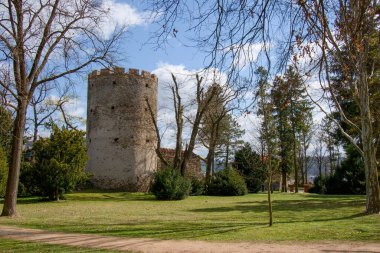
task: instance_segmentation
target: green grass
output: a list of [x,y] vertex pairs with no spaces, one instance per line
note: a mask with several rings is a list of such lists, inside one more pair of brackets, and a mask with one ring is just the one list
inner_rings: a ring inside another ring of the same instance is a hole
[[101,193],[76,193],[67,195],[67,200],[58,202],[42,202],[35,198],[20,199],[18,205],[19,217],[15,218],[0,217],[0,224],[60,231],[131,237],[144,237],[168,239],[192,239],[234,241],[277,241],[342,240],[380,241],[380,215],[363,215],[365,204],[365,196],[326,196],[310,194],[284,194],[278,193],[273,195],[274,224],[272,228],[267,226],[268,215],[267,210],[266,194],[251,194],[239,197],[210,197],[206,196],[190,197],[181,201],[156,201],[152,195],[133,193]]
[[59,245],[53,245],[40,243],[30,242],[26,242],[20,241],[1,238],[0,243],[0,252],[5,253],[17,252],[18,253],[25,253],[29,252],[33,253],[38,252],[67,253],[76,252],[86,253],[114,252],[120,252],[118,251],[103,250],[93,249],[86,249],[78,247],[65,246]]

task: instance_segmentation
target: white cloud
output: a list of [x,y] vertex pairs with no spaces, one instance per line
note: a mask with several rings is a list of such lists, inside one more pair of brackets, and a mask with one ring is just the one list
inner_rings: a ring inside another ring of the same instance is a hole
[[109,12],[107,16],[102,23],[100,28],[106,38],[110,36],[114,30],[118,27],[126,27],[128,28],[133,26],[144,25],[151,23],[151,13],[147,12],[139,12],[138,10],[127,3],[121,3],[114,0],[103,0],[103,8]]
[[253,43],[251,44],[246,44],[242,46],[240,45],[236,45],[232,46],[227,50],[227,54],[231,54],[232,57],[233,55],[233,60],[232,64],[240,69],[243,69],[247,67],[252,63],[257,61],[258,58],[260,53],[264,48],[265,47],[264,43]]
[[262,120],[261,117],[257,116],[256,112],[252,112],[248,114],[247,113],[240,115],[237,119],[237,121],[241,127],[245,132],[243,136],[242,135],[242,140],[249,143],[254,144],[257,142],[259,134],[260,125]]
[[69,99],[68,103],[66,103],[64,108],[67,112],[67,114],[73,117],[87,118],[86,117],[86,107],[85,103],[77,98],[71,98],[73,99]]

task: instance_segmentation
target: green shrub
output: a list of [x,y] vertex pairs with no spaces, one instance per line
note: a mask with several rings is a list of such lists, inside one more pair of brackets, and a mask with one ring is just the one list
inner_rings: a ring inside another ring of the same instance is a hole
[[309,193],[312,193],[325,194],[327,190],[326,187],[326,179],[323,177],[317,177],[314,179],[314,183],[313,186],[309,189]]
[[205,189],[205,181],[196,177],[192,177],[191,180],[191,191],[190,195],[193,196],[198,196],[203,194]]
[[340,165],[336,167],[334,173],[325,177],[321,178],[317,177],[314,181],[314,187],[310,189],[312,193],[331,194],[342,194],[346,195],[357,194],[365,194],[365,179],[364,164],[361,156],[355,149],[348,147],[347,150],[347,156]]
[[261,156],[253,150],[250,144],[246,143],[243,147],[235,152],[235,157],[234,166],[239,173],[241,174],[245,181],[248,191],[252,193],[256,193],[261,190],[262,186],[263,186],[266,179],[265,172],[265,167],[261,160]]
[[[78,183],[82,182],[88,178],[88,174],[84,171],[87,159],[85,139],[84,138],[84,131],[70,130],[64,128],[60,129],[54,125],[52,126],[53,132],[50,138],[42,139],[36,142],[33,147],[34,157],[34,161],[31,168],[28,168],[26,175],[27,180],[23,183],[27,187],[38,187],[37,191],[39,195],[46,197],[53,200],[57,200],[64,197],[64,193],[71,191],[75,188]],[[30,193],[36,191],[36,189],[30,189],[30,188],[25,191]]]
[[238,196],[247,194],[248,190],[244,179],[234,168],[228,168],[223,170],[216,173],[212,179],[208,187],[207,192],[208,195],[223,196]]
[[35,196],[42,195],[41,191],[39,187],[39,181],[40,181],[36,176],[36,167],[34,163],[30,162],[23,162],[21,163],[20,174],[20,178],[18,188],[18,195],[23,197],[28,196]]
[[0,147],[0,197],[4,197],[6,188],[8,172],[8,168],[7,157],[5,152],[1,146]]
[[251,174],[249,175],[244,177],[245,182],[248,190],[250,193],[257,193],[261,190],[264,184],[264,180],[263,182],[262,177],[257,177],[257,175]]
[[191,184],[190,180],[181,176],[178,171],[171,168],[167,168],[157,171],[154,175],[154,179],[151,188],[151,192],[155,195],[157,199],[162,200],[180,200],[185,198],[189,195],[191,188]]

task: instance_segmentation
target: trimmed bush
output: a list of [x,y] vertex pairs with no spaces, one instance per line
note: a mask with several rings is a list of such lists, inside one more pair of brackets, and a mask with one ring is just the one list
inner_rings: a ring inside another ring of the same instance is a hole
[[190,180],[181,176],[178,171],[171,168],[167,168],[157,171],[154,175],[154,179],[151,188],[151,192],[155,195],[157,199],[162,200],[180,200],[186,198],[189,194],[191,190],[191,184]]
[[191,180],[191,191],[190,195],[193,196],[198,196],[203,194],[205,189],[205,181],[202,179],[196,178],[198,177],[193,177]]
[[208,195],[221,196],[239,196],[247,194],[248,190],[244,179],[234,168],[228,168],[223,170],[216,173],[212,179],[208,187],[207,192]]

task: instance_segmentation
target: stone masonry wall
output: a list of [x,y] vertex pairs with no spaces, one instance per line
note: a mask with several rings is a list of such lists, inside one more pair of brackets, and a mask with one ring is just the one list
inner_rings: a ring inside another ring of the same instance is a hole
[[[200,157],[193,153],[193,154],[189,160],[187,166],[185,173],[186,176],[199,178],[199,179],[203,178],[203,175],[201,169],[201,161]],[[169,162],[172,163],[174,159],[175,155],[175,149],[163,148],[160,149],[160,150],[165,159]],[[158,158],[158,163],[157,168],[160,169],[165,168],[165,165]],[[182,150],[182,154],[183,156],[183,152]]]
[[116,68],[112,70],[106,69],[92,72],[89,76],[88,83],[87,135],[89,162],[86,170],[93,174],[93,182],[95,186],[104,189],[114,189],[130,191],[147,191],[150,183],[151,177],[157,166],[157,157],[155,152],[156,136],[146,101],[147,98],[157,118],[157,77],[149,72],[130,69],[126,74],[123,68]]

